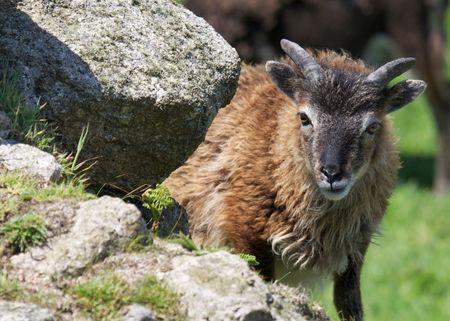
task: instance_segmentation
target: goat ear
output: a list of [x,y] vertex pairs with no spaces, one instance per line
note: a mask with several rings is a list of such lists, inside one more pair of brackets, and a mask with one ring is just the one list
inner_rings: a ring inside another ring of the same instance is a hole
[[416,80],[405,80],[395,85],[389,89],[386,108],[386,112],[389,113],[399,109],[412,101],[417,97],[424,92],[427,86],[426,81]]
[[298,77],[292,67],[286,64],[274,61],[268,61],[266,64],[266,70],[271,79],[279,88],[281,90],[288,96],[295,101],[297,98],[297,90],[295,85],[294,85]]

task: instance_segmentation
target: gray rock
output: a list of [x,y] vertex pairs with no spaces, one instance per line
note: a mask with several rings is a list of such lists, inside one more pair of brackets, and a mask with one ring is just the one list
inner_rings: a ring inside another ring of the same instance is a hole
[[201,256],[174,256],[172,260],[172,270],[164,273],[162,277],[177,293],[181,293],[180,303],[187,308],[189,320],[232,321],[260,321],[285,320],[300,321],[309,320],[324,321],[328,320],[321,309],[312,307],[308,297],[302,292],[297,289],[292,289],[282,285],[266,283],[253,271],[248,267],[247,263],[238,256],[223,251],[219,251]]
[[0,301],[0,321],[54,321],[54,316],[46,309],[44,309],[35,305],[22,303],[18,302]]
[[7,141],[0,141],[0,167],[3,167],[10,171],[19,170],[36,177],[46,183],[53,181],[57,181],[60,177],[61,173],[61,168],[55,157],[35,147],[19,143]]
[[143,184],[153,184],[160,181],[176,168],[181,165],[203,139],[207,128],[220,107],[229,102],[236,88],[239,71],[239,59],[236,52],[202,19],[169,0],[134,1],[110,0],[86,1],[24,0],[13,6],[4,3],[0,11],[0,60],[12,60],[21,73],[22,87],[29,105],[34,106],[39,96],[47,103],[46,117],[56,123],[64,138],[63,144],[68,149],[74,149],[83,126],[89,125],[89,132],[82,155],[84,159],[97,158],[97,164],[91,173],[91,182],[99,184],[110,183],[130,190]]
[[2,139],[6,139],[9,137],[11,128],[11,122],[8,116],[2,111],[0,111],[0,140]]
[[143,253],[121,254],[108,258],[93,269],[94,273],[112,269],[129,283],[137,282],[147,274],[154,274],[168,285],[172,290],[180,295],[179,301],[181,309],[186,312],[187,320],[234,321],[306,321],[330,321],[321,308],[312,304],[305,293],[298,289],[290,288],[281,284],[272,284],[265,282],[238,256],[222,251],[215,252],[199,256],[181,249],[180,246],[163,240],[155,239],[153,247],[148,254]]
[[33,249],[29,252],[13,256],[10,261],[16,269],[21,271],[21,278],[28,279],[41,275],[58,279],[64,276],[69,276],[73,277],[81,275],[87,267],[122,249],[132,240],[140,234],[148,235],[146,227],[139,211],[134,205],[127,204],[118,198],[105,196],[98,199],[80,203],[76,213],[73,225],[68,232],[52,239],[46,247]]
[[170,208],[164,209],[159,221],[158,230],[158,237],[167,237],[173,234],[177,234],[182,233],[189,236],[189,231],[188,218],[185,209],[174,200],[174,205]]
[[147,308],[141,305],[137,304],[132,304],[132,305],[125,307],[122,311],[122,316],[120,320],[123,321],[156,321],[156,319],[154,313]]
[[[166,273],[163,278],[173,289],[182,294],[180,303],[187,307],[189,320],[232,321],[242,320],[249,321],[261,321],[286,320],[277,309],[273,309],[267,304],[266,295],[269,291],[267,285],[249,269],[247,263],[238,257],[226,252],[221,251],[197,257],[174,257],[172,261],[173,270]],[[294,320],[305,320],[299,316]]]

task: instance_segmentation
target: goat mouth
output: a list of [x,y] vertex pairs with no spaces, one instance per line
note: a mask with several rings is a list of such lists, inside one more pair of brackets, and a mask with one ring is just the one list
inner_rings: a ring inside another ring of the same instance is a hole
[[321,192],[325,198],[335,201],[340,200],[347,196],[348,192],[350,191],[352,183],[351,185],[346,179],[345,181],[341,181],[337,182],[331,184],[327,182],[323,182],[323,181],[318,184]]

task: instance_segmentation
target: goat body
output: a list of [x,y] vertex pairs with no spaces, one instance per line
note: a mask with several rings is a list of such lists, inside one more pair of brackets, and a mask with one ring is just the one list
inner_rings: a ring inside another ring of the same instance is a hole
[[[277,274],[273,267],[281,265],[288,271],[300,271],[321,276],[335,275],[335,303],[344,318],[362,319],[359,290],[359,273],[365,251],[383,216],[394,185],[399,163],[399,158],[392,132],[390,121],[385,114],[381,115],[382,126],[378,134],[378,140],[366,171],[355,183],[348,195],[339,201],[327,199],[319,189],[313,176],[311,166],[306,160],[305,141],[302,137],[298,111],[308,107],[309,101],[300,93],[294,101],[273,83],[262,66],[243,65],[237,91],[231,103],[219,111],[210,128],[204,141],[182,167],[173,172],[164,183],[169,189],[172,195],[186,210],[189,217],[190,231],[194,241],[207,246],[229,246],[239,253],[254,254],[260,263],[259,267],[266,276],[272,277]],[[317,52],[315,59],[319,65],[336,73],[354,73],[365,77],[371,72],[362,63],[332,52]],[[291,62],[285,61],[300,75],[301,71]]]

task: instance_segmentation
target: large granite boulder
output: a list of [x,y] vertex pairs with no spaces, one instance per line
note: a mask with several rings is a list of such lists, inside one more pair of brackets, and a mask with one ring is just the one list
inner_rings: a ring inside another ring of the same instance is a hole
[[100,185],[107,183],[129,190],[141,185],[160,181],[185,160],[202,140],[207,129],[218,109],[228,103],[234,94],[239,73],[239,58],[236,52],[202,19],[170,0],[104,0],[92,1],[25,0],[0,2],[0,61],[7,60],[20,71],[21,87],[28,105],[35,106],[39,98],[46,104],[45,114],[48,119],[57,122],[65,149],[74,150],[83,127],[89,125],[89,130],[82,154],[82,159],[97,159],[97,164],[91,172],[91,182]]

